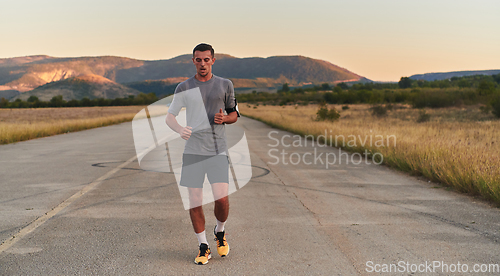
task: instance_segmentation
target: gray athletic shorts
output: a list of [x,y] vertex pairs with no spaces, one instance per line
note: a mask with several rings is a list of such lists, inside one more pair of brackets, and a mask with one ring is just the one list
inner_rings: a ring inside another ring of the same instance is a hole
[[210,183],[210,184],[217,183],[228,183],[228,172],[229,166],[228,157],[225,155],[221,155],[209,156],[189,154],[183,154],[183,162],[181,174],[180,186],[194,188],[202,188],[206,175]]

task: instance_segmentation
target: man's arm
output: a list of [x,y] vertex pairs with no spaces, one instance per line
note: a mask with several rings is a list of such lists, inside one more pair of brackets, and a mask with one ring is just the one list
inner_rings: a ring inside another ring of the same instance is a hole
[[170,113],[167,113],[166,122],[166,123],[171,129],[180,134],[183,139],[187,140],[189,139],[192,132],[192,127],[189,126],[183,127],[180,125],[178,123],[174,115]]
[[214,122],[217,124],[224,124],[222,123],[230,124],[234,123],[237,121],[238,115],[236,111],[234,111],[226,115],[223,114],[222,107],[219,112],[220,113],[216,113],[214,117]]
[[234,111],[225,116],[225,120],[224,123],[229,124],[235,123],[237,121],[238,117],[238,115],[236,111]]

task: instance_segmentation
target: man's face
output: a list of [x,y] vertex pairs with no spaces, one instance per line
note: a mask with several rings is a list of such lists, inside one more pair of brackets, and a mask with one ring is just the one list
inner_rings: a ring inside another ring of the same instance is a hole
[[211,54],[211,50],[200,52],[202,51],[195,51],[194,56],[192,59],[195,66],[196,66],[197,74],[201,76],[202,77],[204,77],[212,73],[212,66],[215,60],[215,59]]

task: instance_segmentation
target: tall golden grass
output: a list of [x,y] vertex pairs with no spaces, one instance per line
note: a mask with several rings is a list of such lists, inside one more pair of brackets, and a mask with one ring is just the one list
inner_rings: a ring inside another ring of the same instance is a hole
[[[356,145],[343,144],[341,139],[337,139],[337,146],[353,152],[362,152],[366,150],[373,154],[377,152],[382,154],[384,164],[413,174],[422,175],[429,179],[455,188],[456,190],[474,195],[480,195],[500,205],[500,121],[480,112],[478,107],[440,109],[427,111],[431,116],[431,121],[417,124],[418,110],[409,108],[392,110],[384,119],[372,116],[368,105],[351,105],[349,110],[341,111],[341,119],[335,122],[315,121],[318,105],[302,106],[259,106],[240,104],[241,113],[278,128],[302,135],[324,136],[326,129],[328,138],[332,137],[334,141],[326,140],[335,147],[335,136],[346,137],[353,134],[356,138]],[[366,136],[377,137],[376,135],[388,136],[395,135],[397,144],[387,143],[383,146],[367,143],[363,147],[362,142]],[[335,106],[338,111],[341,106]]]
[[135,114],[143,108],[139,106],[131,106],[129,107],[97,107],[75,108],[54,108],[32,109],[4,109],[0,110],[0,144],[4,144],[22,141],[65,133],[105,126],[130,121],[134,118]]

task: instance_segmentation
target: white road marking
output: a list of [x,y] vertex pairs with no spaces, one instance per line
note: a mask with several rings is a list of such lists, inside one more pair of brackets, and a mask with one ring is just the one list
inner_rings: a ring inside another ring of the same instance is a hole
[[68,206],[73,202],[97,186],[117,172],[121,169],[137,159],[137,156],[134,156],[117,167],[86,186],[82,189],[55,207],[50,211],[46,213],[42,216],[38,218],[22,229],[14,235],[0,244],[0,253],[4,252],[25,236],[33,231]]

